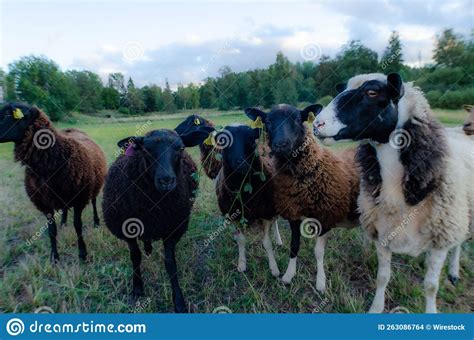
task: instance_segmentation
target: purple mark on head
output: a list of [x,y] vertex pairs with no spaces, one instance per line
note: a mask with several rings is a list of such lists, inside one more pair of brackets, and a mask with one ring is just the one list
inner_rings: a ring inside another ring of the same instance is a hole
[[134,155],[134,145],[132,144],[130,144],[125,151],[125,156],[130,157]]

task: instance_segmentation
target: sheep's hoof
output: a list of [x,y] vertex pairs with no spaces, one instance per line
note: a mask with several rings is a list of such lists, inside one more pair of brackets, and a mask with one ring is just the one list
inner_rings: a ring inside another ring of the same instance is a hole
[[144,291],[143,287],[137,286],[139,287],[135,287],[132,289],[131,296],[132,300],[135,301],[139,299],[140,297],[144,296]]
[[238,266],[237,268],[240,273],[241,271],[241,273],[246,271],[246,263],[244,262],[239,262]]
[[368,313],[373,314],[378,314],[383,313],[384,309],[384,305],[372,304],[368,312]]
[[186,306],[184,305],[179,305],[181,306],[176,305],[175,308],[175,312],[178,313],[187,313],[189,312]]
[[283,283],[287,285],[291,284],[292,278],[293,277],[289,277],[291,276],[286,274],[281,278],[283,279],[281,279]]
[[316,284],[316,288],[319,292],[324,293],[325,293],[326,289],[326,285],[325,282],[319,283],[321,282],[317,282]]
[[452,285],[456,286],[459,281],[459,277],[454,276],[449,274],[448,276],[448,280],[452,283]]
[[281,276],[280,275],[280,272],[278,268],[270,268],[272,275],[272,276],[277,277]]
[[79,255],[79,259],[84,262],[88,261],[87,260],[87,252],[80,252]]
[[59,257],[58,253],[52,252],[51,251],[50,258],[51,265],[55,266],[59,261]]

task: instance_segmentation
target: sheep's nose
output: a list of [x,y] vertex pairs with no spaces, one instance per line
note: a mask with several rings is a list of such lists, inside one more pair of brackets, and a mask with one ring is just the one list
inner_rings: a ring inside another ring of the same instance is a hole
[[176,178],[171,176],[163,176],[158,179],[159,183],[163,185],[170,185],[175,183]]
[[287,141],[281,141],[279,142],[275,142],[274,147],[278,149],[282,149],[286,148],[289,144],[289,142]]

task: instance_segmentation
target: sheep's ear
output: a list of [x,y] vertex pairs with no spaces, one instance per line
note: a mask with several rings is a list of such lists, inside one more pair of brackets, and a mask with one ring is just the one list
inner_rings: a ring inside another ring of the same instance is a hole
[[387,86],[388,94],[391,100],[395,103],[397,103],[404,94],[404,89],[403,82],[400,75],[397,73],[390,73],[387,77]]
[[308,120],[310,116],[310,113],[313,113],[314,117],[322,110],[323,106],[319,104],[314,104],[308,106],[302,110],[300,112],[302,121],[304,122]]
[[344,91],[346,89],[347,85],[348,84],[342,83],[338,83],[340,84],[337,84],[335,88],[338,93],[340,93]]
[[132,145],[140,146],[144,144],[143,143],[144,137],[138,136],[130,136],[128,137],[123,139],[116,143],[119,148],[124,148],[129,146]]
[[463,105],[463,108],[469,113],[471,113],[474,107],[473,105]]
[[252,108],[246,108],[245,110],[245,114],[253,121],[255,121],[259,116],[263,122],[264,121],[266,120],[267,113],[255,107],[250,107]]
[[210,127],[200,127],[200,128],[186,134],[180,136],[183,142],[186,147],[192,147],[203,143],[209,136],[209,135],[214,129]]

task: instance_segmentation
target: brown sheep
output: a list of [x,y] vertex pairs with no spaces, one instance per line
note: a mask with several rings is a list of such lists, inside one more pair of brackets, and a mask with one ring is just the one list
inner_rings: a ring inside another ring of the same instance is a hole
[[[311,237],[318,236],[315,248],[315,254],[317,261],[317,273],[316,288],[320,291],[326,290],[326,278],[323,264],[325,243],[327,238],[327,231],[337,226],[355,226],[357,222],[357,199],[359,191],[359,177],[355,160],[355,150],[349,150],[338,153],[334,153],[319,145],[303,123],[308,120],[310,112],[316,114],[323,108],[318,104],[310,106],[303,110],[298,110],[292,106],[283,104],[275,106],[268,114],[256,108],[249,108],[244,111],[252,120],[261,119],[268,134],[268,139],[272,154],[276,208],[279,215],[289,220],[292,236],[290,254],[290,262],[286,272],[282,279],[284,283],[290,283],[296,272],[296,261],[300,243],[300,235]],[[352,222],[347,225],[346,221]]]
[[82,236],[82,212],[88,202],[92,201],[94,216],[94,222],[97,226],[99,222],[96,206],[96,198],[99,193],[104,182],[107,169],[106,158],[100,147],[89,138],[84,132],[74,129],[60,131],[54,128],[45,114],[37,108],[17,103],[9,103],[0,110],[0,143],[15,142],[14,155],[16,161],[26,166],[25,183],[26,192],[33,203],[48,219],[48,229],[51,245],[51,260],[54,264],[59,258],[57,247],[57,229],[54,216],[56,211],[60,210],[64,211],[63,222],[65,222],[66,211],[70,208],[74,208],[74,226],[78,239],[79,258],[85,260],[87,256],[86,246]]

